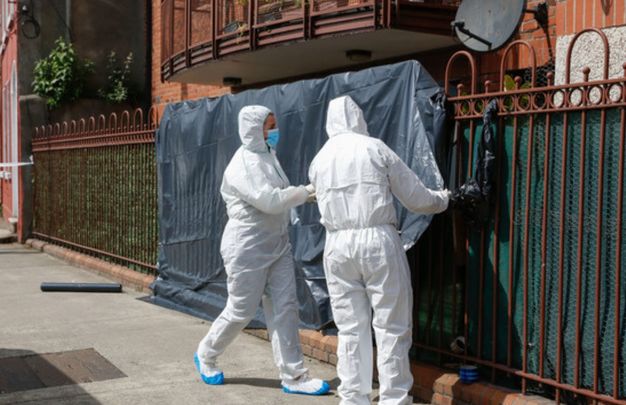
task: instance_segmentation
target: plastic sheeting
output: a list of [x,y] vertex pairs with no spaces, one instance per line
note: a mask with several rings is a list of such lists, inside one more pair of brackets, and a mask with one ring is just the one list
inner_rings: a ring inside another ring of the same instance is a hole
[[[277,150],[278,158],[292,184],[307,184],[308,165],[326,140],[325,126],[326,110],[330,99],[342,95],[350,95],[363,109],[370,134],[381,138],[416,172],[427,186],[434,189],[442,189],[443,183],[433,151],[445,136],[444,131],[445,110],[441,101],[442,90],[417,61],[408,62],[334,75],[321,79],[302,81],[208,99],[171,104],[165,110],[157,136],[157,155],[159,191],[159,240],[158,277],[153,286],[155,302],[208,319],[214,319],[225,305],[227,295],[224,269],[219,249],[222,232],[227,221],[226,210],[219,191],[224,170],[240,143],[237,127],[237,114],[242,107],[253,104],[265,105],[275,112],[282,137]],[[302,326],[318,329],[333,320],[323,271],[322,260],[325,232],[319,221],[319,212],[315,204],[306,204],[293,211],[290,233],[296,267],[297,288]],[[406,249],[414,244],[430,223],[431,217],[410,213],[396,202],[401,236]],[[250,327],[263,326],[263,316],[260,308]]]

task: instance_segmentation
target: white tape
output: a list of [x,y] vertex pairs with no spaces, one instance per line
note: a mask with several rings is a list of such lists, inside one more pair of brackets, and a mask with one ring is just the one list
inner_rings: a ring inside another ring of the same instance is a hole
[[32,155],[31,155],[28,162],[16,162],[4,163],[0,163],[0,168],[13,167],[25,166],[32,165],[34,164],[33,157]]
[[23,166],[33,165],[33,162],[16,162],[12,163],[0,163],[0,168],[12,167],[16,167]]

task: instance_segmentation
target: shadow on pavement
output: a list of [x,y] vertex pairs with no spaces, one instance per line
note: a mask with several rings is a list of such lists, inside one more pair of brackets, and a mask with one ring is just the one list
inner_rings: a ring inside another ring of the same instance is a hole
[[17,403],[21,402],[42,403],[58,403],[60,399],[64,403],[77,403],[93,405],[100,403],[77,384],[127,377],[105,358],[92,348],[53,353],[40,354],[29,350],[0,348],[0,403]]
[[280,389],[282,388],[280,380],[276,379],[258,378],[247,378],[243,377],[241,378],[225,378],[224,384],[233,385],[246,385],[265,388],[275,388]]
[[[273,388],[282,389],[281,383],[279,379],[255,378],[247,378],[227,378],[224,380],[224,384],[244,385],[267,388]],[[335,391],[340,383],[338,376],[332,380],[327,381],[331,387],[331,390]]]

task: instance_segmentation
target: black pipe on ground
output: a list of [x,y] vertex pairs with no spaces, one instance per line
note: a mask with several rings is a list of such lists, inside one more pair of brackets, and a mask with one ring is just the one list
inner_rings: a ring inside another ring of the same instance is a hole
[[113,292],[115,293],[122,292],[122,285],[117,283],[65,283],[43,282],[40,287],[42,292]]

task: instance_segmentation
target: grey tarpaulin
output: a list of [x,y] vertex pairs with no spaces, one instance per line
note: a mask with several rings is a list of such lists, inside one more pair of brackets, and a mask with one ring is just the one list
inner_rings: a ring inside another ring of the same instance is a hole
[[[418,174],[427,186],[439,189],[444,185],[431,148],[444,133],[435,134],[434,129],[442,130],[445,117],[442,104],[431,100],[443,91],[417,61],[406,62],[335,75],[320,79],[302,81],[208,99],[171,104],[165,110],[157,136],[157,154],[159,193],[159,240],[158,277],[154,284],[154,301],[208,319],[216,317],[224,306],[226,297],[225,273],[219,251],[220,240],[227,218],[219,190],[224,169],[240,144],[237,128],[237,113],[243,106],[259,103],[275,111],[281,133],[281,141],[277,150],[278,157],[292,184],[306,184],[309,163],[326,140],[325,125],[326,110],[330,100],[340,95],[350,95],[364,110],[370,134],[382,138]],[[319,223],[319,210],[312,203],[297,208],[290,231],[296,265],[297,285],[302,326],[310,328],[320,328],[332,319],[323,270],[322,257],[325,235],[323,227]],[[399,226],[405,247],[411,247],[430,223],[430,217],[412,214],[398,205]],[[260,309],[251,326],[260,326],[264,320]]]

